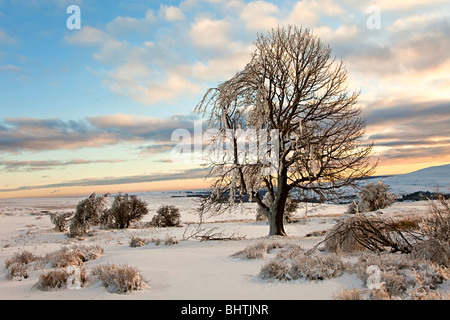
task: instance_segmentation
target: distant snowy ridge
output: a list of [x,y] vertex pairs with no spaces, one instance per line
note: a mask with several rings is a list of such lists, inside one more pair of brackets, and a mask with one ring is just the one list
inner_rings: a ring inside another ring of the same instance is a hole
[[406,194],[421,191],[426,191],[433,192],[437,191],[444,193],[450,193],[450,164],[445,165],[429,167],[409,173],[379,178],[386,184],[389,185],[393,193],[402,194]]

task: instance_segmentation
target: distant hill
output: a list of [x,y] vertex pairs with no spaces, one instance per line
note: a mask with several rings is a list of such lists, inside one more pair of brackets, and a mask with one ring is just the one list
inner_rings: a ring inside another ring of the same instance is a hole
[[381,177],[380,178],[385,184],[389,185],[394,193],[403,194],[413,193],[419,191],[424,191],[435,192],[437,187],[440,193],[450,193],[450,164],[446,165],[429,167],[409,173],[404,174]]

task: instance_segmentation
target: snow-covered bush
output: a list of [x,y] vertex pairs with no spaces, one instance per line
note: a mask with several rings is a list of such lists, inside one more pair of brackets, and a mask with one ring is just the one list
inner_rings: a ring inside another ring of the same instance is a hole
[[23,278],[28,278],[29,274],[29,268],[30,264],[41,259],[41,258],[26,250],[21,251],[23,252],[15,253],[13,257],[6,260],[5,263],[7,278],[9,279],[18,278],[22,279]]
[[180,226],[181,222],[181,218],[179,210],[179,208],[175,206],[171,205],[163,205],[158,208],[157,213],[153,218],[151,223],[153,226],[160,227],[176,227]]
[[38,288],[42,290],[58,289],[67,287],[72,288],[76,287],[77,288],[83,287],[87,283],[87,279],[86,272],[84,267],[69,267],[67,268],[61,268],[44,271],[40,276],[37,285]]
[[130,247],[141,247],[146,245],[149,241],[147,239],[143,239],[138,237],[132,237],[130,241]]
[[276,258],[272,259],[266,264],[262,266],[259,277],[263,279],[292,280],[303,279],[310,280],[321,280],[334,278],[340,276],[345,270],[345,265],[339,257],[335,254],[309,254],[303,250],[298,246],[293,245],[287,247],[279,252]]
[[370,183],[366,184],[361,190],[358,195],[359,197],[359,201],[358,205],[360,212],[367,212],[379,210],[387,207],[394,203],[396,196],[389,192],[389,187],[380,180],[376,184]]
[[45,256],[44,260],[48,262],[52,267],[57,268],[65,268],[69,266],[81,266],[84,262],[97,259],[101,255],[103,254],[104,250],[97,245],[93,245],[89,246],[79,245],[81,246],[63,247],[59,250],[49,253]]
[[418,260],[412,259],[406,255],[388,254],[363,254],[351,268],[348,268],[348,272],[354,272],[363,282],[367,284],[369,278],[374,276],[367,269],[371,267],[377,269],[378,273],[378,277],[377,281],[379,285],[376,289],[383,288],[390,298],[405,298],[410,297],[412,292],[434,292],[445,279],[449,279],[450,275],[448,269],[439,267],[438,265],[424,260]]
[[124,265],[108,264],[104,264],[96,267],[92,270],[92,274],[98,277],[98,278],[103,284],[107,289],[110,293],[125,293],[138,290],[141,290],[147,287],[147,284],[143,277],[137,268],[132,266]]
[[250,245],[246,247],[242,250],[235,253],[231,256],[234,257],[244,259],[262,259],[264,256],[265,251],[266,253],[266,244],[262,241],[260,241],[252,245]]
[[76,208],[75,213],[71,220],[69,231],[70,236],[74,237],[78,236],[82,236],[86,234],[90,227],[99,224],[101,215],[104,213],[106,202],[105,195],[97,197],[95,193],[92,193],[88,198],[79,202]]
[[63,212],[65,213],[61,213],[51,214],[50,218],[51,222],[55,225],[55,230],[62,232],[66,231],[67,224],[69,223],[71,219],[74,214],[73,212]]
[[120,229],[128,228],[131,222],[140,220],[148,213],[147,204],[135,195],[129,195],[127,194],[123,195],[120,193],[115,196],[114,201],[109,209],[105,210],[101,220],[103,225],[109,227]]

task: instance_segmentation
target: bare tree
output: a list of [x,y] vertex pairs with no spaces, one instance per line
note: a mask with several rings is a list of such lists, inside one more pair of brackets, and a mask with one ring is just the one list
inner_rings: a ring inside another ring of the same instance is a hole
[[[275,28],[266,34],[259,34],[255,43],[256,48],[247,66],[230,79],[207,91],[195,109],[197,113],[208,119],[208,127],[212,129],[209,150],[214,150],[226,143],[226,153],[213,157],[205,165],[209,167],[208,177],[211,181],[212,195],[201,203],[201,211],[211,210],[220,213],[245,195],[256,201],[269,220],[269,235],[286,235],[283,224],[283,215],[287,198],[290,190],[312,191],[323,200],[336,199],[344,187],[354,186],[357,179],[371,174],[375,167],[370,160],[372,144],[365,145],[361,140],[365,131],[365,120],[360,117],[360,109],[357,105],[358,92],[350,91],[347,87],[347,72],[343,62],[333,58],[330,47],[322,43],[310,30],[293,26]],[[263,203],[260,189],[265,189],[273,200],[269,206]],[[262,139],[250,142],[255,132],[266,132]],[[250,150],[256,150],[257,157],[251,154]],[[270,164],[266,159],[272,159]]]

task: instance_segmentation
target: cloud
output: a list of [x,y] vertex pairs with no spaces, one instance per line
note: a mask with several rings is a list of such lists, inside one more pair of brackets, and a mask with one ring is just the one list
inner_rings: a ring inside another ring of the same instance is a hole
[[156,21],[156,18],[153,10],[150,9],[146,11],[144,18],[124,17],[120,16],[115,18],[105,26],[111,35],[118,36],[128,36],[138,34],[148,34],[153,32],[153,26]]
[[406,0],[398,1],[382,0],[378,0],[374,3],[382,9],[380,10],[399,11],[410,10],[410,9],[439,4],[446,2],[446,0],[434,0],[423,2],[425,1],[417,0]]
[[14,160],[4,161],[0,161],[0,167],[3,167],[3,170],[10,172],[27,172],[43,170],[47,170],[58,169],[74,165],[80,165],[102,163],[114,163],[123,162],[127,160],[111,159],[90,160],[80,159],[74,159],[72,160],[63,161],[51,160],[40,160],[18,161]]
[[244,21],[246,29],[253,32],[258,31],[267,31],[275,27],[279,24],[279,19],[280,11],[278,7],[274,4],[269,2],[263,1],[253,1],[244,6],[242,10],[240,15],[240,19]]
[[19,67],[15,65],[9,64],[5,65],[0,65],[0,72],[5,72],[18,73],[22,71],[23,70]]
[[26,117],[5,119],[0,125],[0,149],[4,152],[12,152],[58,150],[74,150],[84,148],[99,148],[108,145],[115,145],[123,143],[144,143],[149,141],[158,142],[170,142],[172,132],[179,128],[193,128],[196,117],[177,115],[164,119],[142,116],[121,114],[90,117],[77,121],[72,120],[66,121],[59,119],[39,119]]
[[215,20],[208,18],[203,17],[198,19],[193,23],[189,32],[189,36],[195,46],[201,48],[209,48],[219,50],[228,51],[232,50],[233,42],[230,37],[230,34],[233,27],[232,21],[222,20]]
[[167,21],[178,21],[186,19],[186,17],[180,8],[172,6],[161,6],[161,12],[162,10],[164,16]]
[[108,34],[100,30],[90,26],[84,26],[81,30],[77,30],[73,31],[69,34],[64,37],[64,41],[67,43],[77,45],[99,45],[103,43],[110,38]]
[[395,101],[387,103],[382,101],[377,101],[372,104],[364,111],[367,121],[368,139],[373,140],[376,149],[380,150],[379,154],[384,164],[390,163],[411,162],[421,162],[433,160],[437,158],[443,162],[445,159],[450,160],[450,128],[448,125],[450,122],[450,101],[431,101],[427,102]]
[[177,171],[161,172],[144,175],[137,175],[118,177],[106,177],[74,180],[50,184],[34,185],[29,185],[8,189],[0,189],[0,192],[4,192],[25,191],[41,189],[71,187],[96,186],[100,186],[115,185],[136,183],[157,182],[177,180],[196,179],[205,178],[208,169],[200,168],[195,168],[193,169],[189,169],[182,171]]
[[6,33],[7,32],[2,29],[0,29],[0,44],[16,44],[17,42],[17,40],[12,37]]

